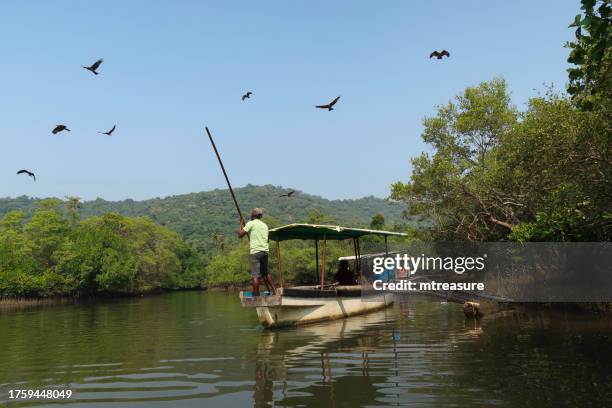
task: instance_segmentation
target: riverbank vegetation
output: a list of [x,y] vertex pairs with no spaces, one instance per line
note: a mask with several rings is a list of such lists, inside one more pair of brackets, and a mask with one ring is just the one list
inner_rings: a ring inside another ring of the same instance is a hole
[[[29,219],[21,209],[8,212],[0,221],[0,299],[59,297],[63,296],[82,297],[141,294],[167,290],[203,288],[208,286],[228,288],[241,286],[250,280],[248,261],[248,241],[210,234],[211,244],[206,252],[197,251],[178,234],[146,217],[128,217],[113,213],[81,219],[79,215],[79,199],[72,197],[65,201],[54,199],[40,200]],[[314,242],[290,241],[282,243],[284,281],[295,283],[316,283],[320,278],[316,272]],[[326,263],[329,279],[334,274],[338,256],[351,255],[354,251],[351,242],[328,242]],[[301,222],[316,223],[336,223],[333,219],[315,209]],[[402,226],[385,226],[385,217],[378,213],[372,219],[372,227],[402,229]],[[277,276],[277,249],[271,242],[270,269]],[[266,216],[265,220],[271,228],[281,225],[273,216]],[[365,245],[381,245],[377,240],[365,240]]]
[[78,200],[72,200],[67,210],[62,209],[61,200],[42,200],[30,220],[26,220],[23,211],[10,211],[0,222],[0,297],[89,296],[107,294],[136,294],[168,289],[193,288],[204,284],[204,270],[201,257],[175,233],[145,217],[128,218],[114,213],[89,218],[80,222],[78,218]]

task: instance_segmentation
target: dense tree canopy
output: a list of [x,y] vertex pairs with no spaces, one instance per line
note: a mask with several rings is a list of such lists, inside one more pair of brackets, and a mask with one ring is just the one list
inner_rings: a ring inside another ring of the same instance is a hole
[[23,211],[11,211],[0,222],[0,297],[19,296],[87,295],[98,294],[126,294],[143,293],[164,289],[197,287],[205,283],[204,266],[198,254],[175,233],[154,223],[146,217],[128,218],[111,212],[99,217],[92,217],[80,222],[70,210],[62,210],[61,200],[43,200],[32,217],[27,222]]
[[505,82],[497,78],[468,89],[447,105],[439,107],[435,116],[424,120],[423,139],[434,147],[431,155],[424,153],[412,161],[413,171],[410,183],[397,182],[392,187],[392,197],[410,203],[411,214],[425,215],[435,220],[431,235],[435,239],[482,240],[513,239],[517,240],[578,241],[608,240],[612,237],[610,208],[611,186],[610,136],[605,113],[579,110],[569,99],[552,93],[531,99],[525,112],[519,112],[511,105]]
[[[226,189],[151,200],[111,202],[102,200],[83,202],[77,197],[62,199],[0,199],[0,214],[4,214],[0,228],[0,296],[90,295],[100,293],[139,293],[169,288],[194,288],[204,286],[227,286],[241,285],[249,281],[247,242],[236,239],[237,217]],[[285,190],[271,186],[250,186],[235,190],[244,208],[259,206],[266,208],[265,221],[271,228],[290,222],[328,223],[366,227],[372,215],[395,222],[385,228],[404,230],[402,215],[405,205],[371,197],[355,200],[328,200],[300,193],[288,199],[277,197]],[[316,282],[314,243],[294,241],[283,245],[285,279],[294,282]],[[338,256],[353,253],[351,248],[340,248],[335,242],[328,246],[328,268],[334,268]],[[276,248],[272,245],[271,268],[276,271]]]

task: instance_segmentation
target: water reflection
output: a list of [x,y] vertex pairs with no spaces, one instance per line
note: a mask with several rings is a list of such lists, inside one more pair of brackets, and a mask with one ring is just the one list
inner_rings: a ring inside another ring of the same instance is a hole
[[[340,395],[342,404],[353,406],[374,403],[377,394],[375,384],[383,380],[370,374],[370,354],[377,353],[381,338],[378,328],[393,321],[392,312],[388,310],[372,314],[281,331],[266,331],[260,334],[260,342],[255,356],[249,356],[256,359],[254,400],[258,406],[271,405],[274,400],[281,405],[294,406],[316,401],[337,402]],[[297,384],[290,379],[296,373],[303,373],[308,385],[301,387],[290,387],[289,384]],[[274,397],[274,383],[282,384],[278,398]]]
[[[235,296],[221,293],[178,293],[164,296],[32,309],[0,315],[0,405],[7,402],[8,389],[70,388],[76,393],[68,405],[85,407],[292,406],[382,406],[386,405],[441,406],[606,406],[612,395],[612,328],[609,322],[547,313],[520,313],[466,321],[459,305],[424,299],[397,301],[394,307],[372,314],[298,328],[278,330],[261,330],[251,310],[241,309]],[[46,405],[44,401],[22,401],[12,406]]]

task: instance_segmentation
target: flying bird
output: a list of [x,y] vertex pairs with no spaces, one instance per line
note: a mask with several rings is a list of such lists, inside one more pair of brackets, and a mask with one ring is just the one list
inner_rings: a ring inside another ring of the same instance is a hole
[[246,92],[241,98],[242,102],[243,101],[246,99],[250,99],[250,97],[253,93],[250,91]]
[[333,107],[338,101],[340,98],[340,96],[338,96],[332,101],[328,104],[324,105],[318,105],[314,107],[322,109],[328,109],[326,110],[330,111],[334,110]]
[[115,131],[116,127],[116,125],[114,125],[109,131],[105,132],[99,132],[97,133],[108,135],[106,136],[111,136],[114,131]]
[[53,134],[56,134],[60,132],[65,130],[66,131],[71,131],[65,125],[59,124],[61,125],[57,125],[52,131]]
[[19,175],[22,174],[26,174],[34,179],[34,181],[36,181],[36,177],[34,173],[24,169],[20,170],[15,174]]
[[428,58],[437,57],[437,59],[441,59],[445,56],[450,58],[450,54],[447,50],[443,50],[439,52],[437,51],[433,51]]
[[292,196],[295,192],[296,191],[291,191],[286,194],[280,195],[279,198],[284,197],[292,197]]
[[98,72],[96,71],[102,63],[104,59],[100,59],[98,60],[90,66],[89,67],[85,66],[82,66],[82,68],[86,69],[92,72],[93,74],[98,75]]

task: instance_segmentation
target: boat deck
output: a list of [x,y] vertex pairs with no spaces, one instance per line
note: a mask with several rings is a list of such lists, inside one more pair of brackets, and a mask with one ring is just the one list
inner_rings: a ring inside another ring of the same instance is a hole
[[358,285],[352,286],[337,286],[327,289],[320,290],[320,286],[300,286],[288,288],[279,288],[276,295],[273,295],[268,292],[264,292],[259,296],[253,296],[251,291],[241,291],[240,294],[241,303],[243,307],[262,307],[279,306],[283,304],[282,299],[287,298],[321,299],[346,298],[360,298],[363,294],[362,287]]

